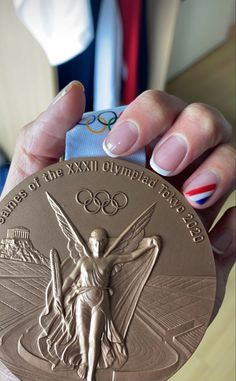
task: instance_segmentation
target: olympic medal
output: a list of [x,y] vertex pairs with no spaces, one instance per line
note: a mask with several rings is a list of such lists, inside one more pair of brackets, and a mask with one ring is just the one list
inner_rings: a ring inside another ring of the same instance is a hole
[[178,191],[163,178],[144,168],[123,160],[96,157],[65,161],[51,166],[26,179],[5,197],[0,204],[0,359],[21,381],[73,381],[81,379],[89,381],[166,381],[181,368],[197,348],[209,324],[214,304],[216,283],[214,260],[206,232],[197,214]]

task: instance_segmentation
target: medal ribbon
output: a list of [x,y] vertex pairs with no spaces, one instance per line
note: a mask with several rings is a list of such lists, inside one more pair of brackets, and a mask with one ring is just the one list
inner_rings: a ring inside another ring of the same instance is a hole
[[[67,132],[66,137],[65,160],[81,157],[91,157],[93,156],[98,157],[107,156],[103,148],[103,142],[106,137],[126,107],[126,106],[119,107],[107,110],[85,113],[82,118],[74,128]],[[125,158],[127,160],[143,166],[146,164],[146,160],[145,149],[142,149]]]

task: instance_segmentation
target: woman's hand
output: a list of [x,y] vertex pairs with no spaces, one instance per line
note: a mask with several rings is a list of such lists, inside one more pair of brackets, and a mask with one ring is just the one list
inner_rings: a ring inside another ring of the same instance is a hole
[[[169,181],[184,194],[187,199],[198,212],[208,232],[222,205],[235,186],[235,164],[236,154],[234,149],[229,143],[231,136],[231,127],[221,113],[210,106],[198,103],[187,105],[184,101],[166,93],[149,89],[134,100],[123,113],[105,140],[104,147],[106,153],[113,157],[126,156],[147,145],[151,146],[150,155],[150,166],[158,173],[169,177]],[[46,111],[39,115],[37,119],[23,128],[18,138],[13,159],[2,197],[28,176],[59,160],[65,149],[65,134],[82,116],[85,106],[84,88],[80,82],[74,81],[58,94]],[[235,238],[236,230],[234,224],[236,212],[235,207],[227,211],[209,234],[216,257],[217,270],[221,280],[220,298],[217,304],[221,304],[225,286],[225,281],[234,262]]]
[[[128,106],[104,142],[104,149],[111,157],[125,156],[134,152],[144,146],[150,145],[150,164],[153,170],[161,174],[169,177],[169,181],[182,191],[186,198],[198,212],[207,230],[209,230],[227,196],[231,193],[234,187],[235,175],[235,151],[229,143],[231,136],[231,127],[219,111],[209,106],[197,103],[188,105],[180,99],[163,92],[150,90],[142,94]],[[14,155],[8,177],[1,197],[3,197],[26,177],[59,160],[65,149],[65,135],[68,130],[73,127],[83,114],[85,106],[85,97],[83,87],[79,82],[74,81],[65,88],[56,98],[46,111],[41,114],[37,119],[22,129],[18,138]],[[234,263],[235,233],[236,207],[226,212],[209,234],[215,254],[217,271],[217,298],[215,315],[223,300],[228,274]],[[8,381],[17,379],[6,376]]]
[[59,93],[47,110],[40,114],[38,118],[21,129],[20,133],[18,137],[12,162],[7,180],[1,196],[3,197],[19,183],[30,175],[38,171],[51,164],[58,162],[59,158],[65,153],[65,134],[70,129],[81,119],[85,109],[85,97],[83,85],[77,81],[73,81],[64,89]]
[[[197,209],[207,231],[210,229],[223,203],[235,187],[235,165],[236,153],[234,148],[229,144],[232,134],[231,126],[219,111],[207,105],[199,103],[188,104],[172,95],[158,91],[149,90],[143,93],[131,103],[123,113],[104,142],[104,149],[109,156],[116,157],[129,155],[142,147],[150,145],[150,165],[155,172],[168,177],[170,182],[185,195],[186,199]],[[235,227],[236,215],[236,207],[228,209],[209,234],[216,260],[217,274],[217,299],[215,309],[216,314],[223,300],[227,278],[235,260],[236,231]]]

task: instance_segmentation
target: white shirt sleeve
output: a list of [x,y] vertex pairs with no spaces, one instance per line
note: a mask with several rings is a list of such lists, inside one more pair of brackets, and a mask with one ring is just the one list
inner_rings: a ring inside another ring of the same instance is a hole
[[69,60],[75,56],[81,53],[87,48],[94,38],[94,33],[93,20],[90,1],[86,0],[13,0],[16,12],[19,18],[41,45],[45,52],[51,65],[59,65]]

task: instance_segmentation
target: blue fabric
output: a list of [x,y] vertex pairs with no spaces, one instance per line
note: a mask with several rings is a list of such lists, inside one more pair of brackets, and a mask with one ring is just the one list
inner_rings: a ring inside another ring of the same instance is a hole
[[[125,106],[113,108],[114,109],[85,113],[78,124],[66,134],[66,140],[65,159],[67,160],[80,157],[102,157],[107,155],[103,149],[103,141],[125,108]],[[125,158],[126,160],[145,166],[146,162],[146,158],[145,149],[142,149]]]
[[1,167],[0,168],[0,195],[1,195],[8,173],[10,165],[8,164],[5,165]]
[[122,45],[123,33],[121,17],[119,7],[116,0],[102,0],[101,3],[97,28],[96,32],[95,53],[94,78],[94,99],[93,110],[101,110],[116,107],[120,104],[122,61]]

